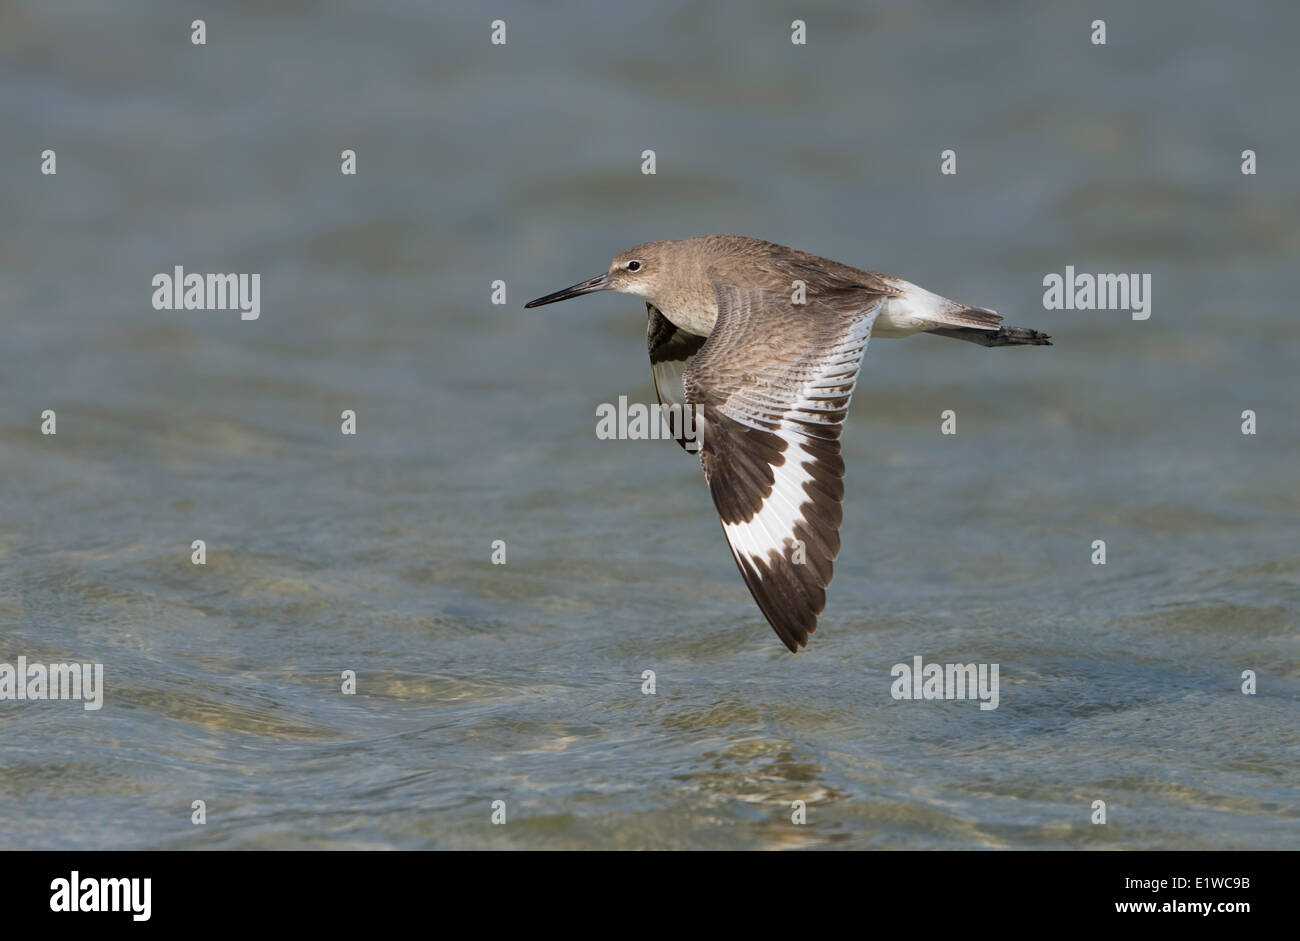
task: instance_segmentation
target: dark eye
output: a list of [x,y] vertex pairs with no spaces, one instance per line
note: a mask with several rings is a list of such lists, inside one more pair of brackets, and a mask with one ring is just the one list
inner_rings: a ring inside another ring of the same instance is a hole
[[641,267],[641,263],[638,261],[632,261],[627,264],[627,270],[632,271],[638,271]]

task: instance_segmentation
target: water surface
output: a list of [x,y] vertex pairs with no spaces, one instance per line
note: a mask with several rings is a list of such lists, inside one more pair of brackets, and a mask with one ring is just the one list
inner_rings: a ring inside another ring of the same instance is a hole
[[[612,8],[597,3],[505,4],[508,44],[494,48],[479,5],[206,3],[207,47],[188,43],[191,14],[167,4],[13,4],[0,8],[0,328],[0,660],[103,662],[108,690],[102,711],[67,703],[0,703],[0,845],[16,848],[1297,848],[1298,650],[1297,319],[1291,291],[1299,245],[1293,43],[1300,14],[1276,5],[1263,20],[1222,4],[979,5],[957,3],[801,4],[809,45],[789,43],[790,9],[776,2]],[[991,350],[932,337],[872,343],[846,432],[847,518],[829,609],[808,651],[791,657],[759,616],[725,548],[698,465],[665,441],[598,441],[597,405],[652,397],[640,303],[610,294],[527,312],[521,303],[601,271],[614,253],[641,241],[713,232],[753,234],[907,278],[1054,335],[1053,349]],[[1000,664],[1000,707],[892,700],[890,667],[913,658]],[[1152,273],[1153,315],[1042,310],[1042,275],[1065,269]],[[152,309],[150,278],[179,264],[194,272],[260,272],[263,315]],[[1108,45],[1087,42],[1091,19],[1108,19]],[[339,174],[341,149],[357,150],[359,175]],[[36,172],[44,148],[58,152],[56,177]],[[359,435],[340,435],[341,410],[356,410]],[[1238,172],[1245,148],[1258,151],[1258,176]],[[958,151],[957,175],[937,172],[945,148]],[[43,410],[57,411],[57,436],[38,433]],[[492,801],[507,801],[508,825],[489,824]],[[943,410],[957,412],[958,435],[938,433]],[[1244,409],[1258,413],[1258,435],[1239,433]],[[1092,801],[1107,801],[1109,823],[1090,824]],[[793,800],[808,802],[808,824],[790,824]],[[190,564],[192,540],[206,540],[207,565]],[[1258,695],[1241,694],[1242,671],[1258,672]],[[357,671],[358,694],[340,694],[342,671]],[[656,150],[657,174],[640,174],[642,150]],[[507,282],[508,305],[489,303],[494,280]],[[1093,540],[1106,540],[1107,565],[1090,564]],[[493,540],[506,541],[507,565],[490,564]]]

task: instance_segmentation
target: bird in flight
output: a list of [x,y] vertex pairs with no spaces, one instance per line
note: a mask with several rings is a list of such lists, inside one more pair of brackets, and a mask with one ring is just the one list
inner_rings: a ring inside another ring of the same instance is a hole
[[897,338],[926,332],[988,346],[1051,345],[1048,335],[1025,328],[1002,326],[1002,317],[990,310],[954,302],[901,279],[859,269],[770,242],[730,234],[644,243],[616,256],[605,273],[525,304],[530,308],[611,289],[644,299],[648,313],[647,341],[660,406],[691,408],[698,440],[679,444],[697,452],[725,535],[745,583],[770,624],[791,653],[806,645],[825,606],[827,589],[840,545],[844,468],[839,437],[869,337]]

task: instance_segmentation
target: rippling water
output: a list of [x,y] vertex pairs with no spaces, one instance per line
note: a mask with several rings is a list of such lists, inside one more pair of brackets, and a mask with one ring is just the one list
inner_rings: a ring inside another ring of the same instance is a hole
[[[188,43],[192,13],[161,2],[110,10],[91,3],[0,6],[0,318],[0,494],[0,662],[103,662],[106,705],[0,702],[0,844],[9,847],[1300,848],[1296,790],[1300,720],[1296,316],[1290,288],[1300,242],[1294,111],[1296,10],[1277,6],[1263,22],[1217,4],[1131,5],[800,4],[810,43],[791,46],[786,4],[506,5],[508,44],[494,48],[478,5],[206,3],[207,46]],[[698,467],[670,443],[596,440],[597,405],[652,397],[639,302],[610,294],[525,313],[522,302],[601,271],[612,254],[640,241],[708,232],[753,234],[899,275],[1054,334],[1053,349],[989,350],[930,337],[872,343],[848,428],[844,543],[827,615],[807,652],[790,657],[756,611],[729,558]],[[1000,663],[1001,706],[892,700],[890,666],[914,657]],[[1042,276],[1065,269],[1152,273],[1153,316],[1042,310]],[[174,267],[261,273],[263,315],[152,309],[150,278]],[[1087,42],[1091,19],[1108,19],[1108,45]],[[359,175],[339,174],[341,149],[357,149]],[[958,151],[957,176],[937,173],[942,149]],[[339,434],[341,410],[356,410],[359,435]],[[38,174],[43,149],[57,151],[57,176]],[[938,434],[943,409],[958,413],[958,435]],[[1238,172],[1245,148],[1258,151],[1259,175]],[[1240,435],[1242,410],[1257,411],[1259,434]],[[340,695],[341,671],[357,671],[358,695]],[[791,825],[791,801],[808,801],[808,825]],[[488,303],[493,280],[508,283],[508,305]],[[58,435],[38,433],[43,410],[56,410]],[[508,825],[490,825],[492,801],[507,801]],[[1093,539],[1107,541],[1107,565],[1089,564]],[[207,541],[207,566],[190,564],[192,540]],[[1241,695],[1242,671],[1258,672],[1258,695]],[[1088,822],[1097,799],[1110,808],[1106,827]],[[639,173],[645,148],[656,150],[658,174]],[[506,541],[508,564],[489,564],[495,539]],[[657,694],[641,694],[642,671],[656,671]]]

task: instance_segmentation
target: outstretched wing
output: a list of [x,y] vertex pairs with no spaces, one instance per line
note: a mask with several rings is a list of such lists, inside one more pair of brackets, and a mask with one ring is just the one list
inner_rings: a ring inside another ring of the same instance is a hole
[[[657,396],[663,413],[679,444],[689,452],[695,452],[699,446],[694,423],[687,421],[681,410],[686,408],[683,386],[683,373],[708,338],[679,329],[652,304],[647,303],[648,320],[647,331],[647,344]],[[685,437],[688,431],[692,437]]]
[[685,399],[697,409],[703,468],[726,536],[746,584],[773,628],[792,653],[805,644],[825,606],[825,593],[840,546],[844,470],[839,439],[862,358],[884,296],[857,285],[825,285],[819,294],[810,285],[806,303],[796,305],[787,293],[739,288],[714,281],[720,311],[714,330],[684,375]]

